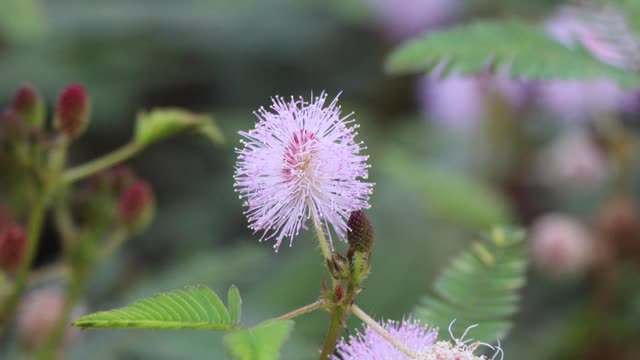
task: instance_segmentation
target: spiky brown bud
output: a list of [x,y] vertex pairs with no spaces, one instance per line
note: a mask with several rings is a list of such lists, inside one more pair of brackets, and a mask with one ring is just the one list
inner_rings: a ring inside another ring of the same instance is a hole
[[137,231],[141,231],[149,224],[152,219],[155,205],[153,193],[149,184],[143,180],[138,180],[125,189],[120,196],[118,204],[119,216],[122,222],[131,229]]
[[77,138],[87,127],[91,110],[91,104],[89,96],[84,87],[78,84],[72,84],[65,89],[59,97],[56,109],[55,122],[55,126],[70,139]]
[[36,89],[30,85],[26,84],[18,89],[15,96],[13,105],[15,108],[21,115],[25,122],[34,127],[39,128],[43,125],[45,117],[45,109],[44,102]]
[[22,226],[18,225],[12,225],[6,227],[4,230],[0,231],[0,267],[5,270],[12,272],[16,270],[20,265],[24,256],[26,241],[26,232]]
[[348,221],[347,225],[349,229],[347,235],[348,241],[350,245],[349,253],[358,251],[361,252],[366,253],[370,252],[374,238],[374,231],[373,226],[365,212],[361,210],[352,212]]

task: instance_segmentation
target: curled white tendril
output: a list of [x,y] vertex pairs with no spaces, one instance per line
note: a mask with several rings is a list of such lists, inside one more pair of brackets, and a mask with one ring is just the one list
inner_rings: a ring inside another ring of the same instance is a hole
[[[452,331],[452,327],[456,321],[456,318],[448,325],[448,331],[453,341],[455,342],[456,346],[466,351],[473,351],[480,346],[487,347],[493,351],[493,355],[490,360],[496,360],[497,356],[500,355],[499,360],[504,360],[504,352],[501,346],[499,338],[497,340],[497,344],[496,346],[483,342],[477,341],[473,343],[474,339],[472,338],[465,340],[464,339],[467,335],[469,331],[479,326],[479,324],[470,325],[470,326],[466,328],[464,332],[460,338],[456,338]],[[472,345],[468,343],[473,342]]]

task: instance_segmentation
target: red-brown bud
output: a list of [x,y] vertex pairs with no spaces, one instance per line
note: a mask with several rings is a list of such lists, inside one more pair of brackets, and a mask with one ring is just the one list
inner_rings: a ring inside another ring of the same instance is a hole
[[344,287],[338,284],[338,285],[335,286],[334,291],[335,302],[339,302],[344,298],[345,294],[345,290]]
[[45,109],[44,102],[36,89],[30,85],[26,84],[20,87],[15,96],[13,106],[21,115],[25,122],[34,127],[40,128],[43,125],[45,117]]
[[0,267],[7,271],[13,272],[19,267],[23,259],[26,245],[26,233],[23,227],[19,225],[13,225],[7,227],[0,232]]
[[349,252],[353,252],[357,251],[365,253],[370,252],[374,238],[374,233],[373,226],[371,222],[364,211],[360,210],[352,212],[348,221],[347,225],[349,229],[347,235],[350,246]]
[[600,212],[597,223],[599,234],[608,245],[611,246],[616,254],[622,257],[640,256],[640,213],[638,209],[630,198],[623,197],[619,197],[611,200]]
[[89,96],[84,87],[78,84],[72,84],[65,89],[59,97],[56,109],[55,122],[55,126],[68,137],[73,139],[79,136],[87,127],[91,110],[91,104]]
[[155,204],[153,193],[150,186],[146,181],[138,180],[129,186],[121,193],[118,204],[119,216],[122,222],[128,227],[136,231],[141,231],[149,224],[153,216]]

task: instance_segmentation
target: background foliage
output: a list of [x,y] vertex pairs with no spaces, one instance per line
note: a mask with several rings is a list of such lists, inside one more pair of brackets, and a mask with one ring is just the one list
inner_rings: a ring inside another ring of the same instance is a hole
[[[220,291],[236,284],[243,292],[243,323],[252,325],[317,299],[322,266],[311,232],[300,237],[294,248],[282,247],[276,256],[268,244],[260,244],[247,228],[239,199],[231,189],[237,131],[254,126],[253,110],[267,104],[270,95],[308,94],[326,89],[331,95],[343,90],[343,109],[356,112],[361,140],[366,141],[372,167],[371,180],[376,183],[369,213],[377,230],[370,276],[358,302],[377,318],[400,318],[423,299],[449,259],[466,249],[491,224],[514,222],[527,225],[543,211],[578,208],[577,213],[595,215],[604,191],[595,190],[586,195],[541,190],[529,184],[523,188],[512,180],[531,175],[514,165],[529,157],[513,150],[519,145],[533,143],[536,151],[547,146],[560,126],[550,115],[535,109],[512,113],[497,107],[487,128],[470,135],[444,129],[421,112],[414,76],[389,76],[384,69],[401,72],[424,70],[424,61],[400,52],[387,60],[387,56],[399,44],[385,34],[365,1],[201,0],[170,1],[118,0],[102,2],[75,0],[5,0],[0,2],[0,103],[9,103],[16,87],[26,80],[39,86],[50,102],[62,86],[72,81],[83,83],[92,95],[95,114],[87,135],[73,145],[71,162],[78,163],[119,146],[130,137],[136,114],[148,108],[180,106],[197,112],[212,113],[225,136],[228,145],[213,149],[202,140],[182,138],[151,148],[131,163],[139,174],[152,182],[157,193],[157,217],[149,230],[133,240],[95,272],[86,305],[91,311],[120,307],[153,294],[178,289],[187,284],[201,284]],[[68,349],[71,359],[157,359],[210,358],[212,354],[227,354],[225,346],[244,336],[269,336],[270,331],[291,332],[284,349],[283,359],[313,359],[328,320],[324,313],[314,313],[297,320],[293,332],[291,323],[263,323],[250,334],[237,332],[223,340],[224,333],[185,331],[180,333],[140,330],[88,331]],[[512,335],[503,342],[507,357],[530,359],[562,358],[589,341],[589,325],[596,322],[589,306],[590,284],[582,277],[557,284],[531,270],[532,280],[527,286]],[[595,61],[582,49],[564,52],[567,60],[549,62],[545,50],[561,46],[514,23],[499,27],[486,23],[468,39],[469,29],[441,35],[408,46],[403,52],[412,53],[411,46],[434,48],[431,59],[449,58],[463,70],[481,70],[492,48],[499,52],[498,61],[510,62],[512,47],[525,49],[523,61],[539,61],[537,68],[515,62],[514,69],[546,77],[581,74],[609,76],[630,85],[637,84],[637,76]],[[543,19],[561,1],[467,0],[459,20],[519,17],[523,23]],[[621,282],[621,291],[628,295],[627,312],[616,321],[640,319],[640,295],[636,287]],[[44,266],[56,258],[59,244],[52,226],[48,226],[37,263]],[[472,44],[459,54],[447,49],[450,43]],[[259,349],[235,348],[232,352],[241,358]],[[3,350],[14,355],[20,350],[7,345]],[[633,0],[619,2],[636,10]],[[349,323],[354,328],[361,325],[355,319]]]

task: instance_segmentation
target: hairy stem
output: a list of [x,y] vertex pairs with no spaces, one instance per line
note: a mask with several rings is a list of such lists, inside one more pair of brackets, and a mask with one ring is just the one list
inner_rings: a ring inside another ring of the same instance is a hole
[[331,317],[330,324],[324,344],[320,356],[320,360],[328,360],[330,355],[334,352],[338,341],[340,331],[342,327],[342,323],[345,312],[344,308],[336,305],[333,310]]
[[319,241],[319,245],[325,260],[330,260],[332,257],[332,252],[328,242],[327,242],[325,234],[323,230],[320,222],[314,216],[313,218],[314,228]]
[[381,336],[399,350],[408,356],[412,359],[416,359],[417,355],[415,354],[409,349],[404,345],[392,337],[386,329],[385,329],[376,321],[356,305],[354,304],[351,309],[353,314],[355,315]]
[[14,288],[9,298],[5,304],[2,314],[3,322],[3,331],[7,326],[10,318],[14,313],[25,289],[28,283],[28,277],[30,268],[35,257],[38,246],[43,223],[44,221],[45,210],[49,197],[49,192],[46,188],[38,196],[33,206],[29,217],[27,239],[24,257],[17,272]]
[[71,183],[103,170],[111,167],[128,159],[141,151],[143,147],[134,142],[132,142],[110,153],[89,162],[67,170],[63,175],[62,182],[66,184]]
[[275,318],[275,320],[282,321],[292,319],[301,315],[314,311],[323,307],[327,303],[322,299],[316,301],[312,303],[291,311]]

